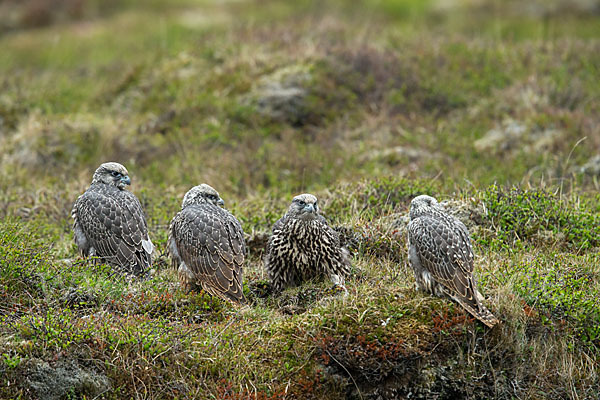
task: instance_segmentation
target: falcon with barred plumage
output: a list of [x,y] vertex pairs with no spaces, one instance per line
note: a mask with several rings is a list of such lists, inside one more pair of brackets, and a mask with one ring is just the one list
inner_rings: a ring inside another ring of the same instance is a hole
[[120,271],[136,275],[145,275],[152,265],[152,255],[154,247],[149,237],[145,216],[140,203],[135,195],[123,188],[131,183],[128,172],[124,166],[115,162],[108,162],[100,165],[95,171],[90,187],[75,202],[72,210],[74,239],[82,256],[94,257],[101,262],[117,267]]
[[460,221],[446,212],[435,198],[426,195],[422,195],[414,198],[411,202],[409,214],[411,219],[408,227],[409,261],[415,275],[417,288],[440,297],[448,296],[459,304],[467,311],[487,326],[492,327],[500,321],[481,303],[483,297],[477,289],[473,275],[474,261],[474,256],[468,231],[465,225]]
[[287,287],[293,286],[310,279],[323,276],[329,277],[335,285],[344,289],[344,278],[350,273],[350,253],[346,248],[340,245],[340,239],[338,233],[328,225],[324,217],[319,214],[318,200],[313,194],[302,194],[294,197],[286,214],[273,225],[271,237],[268,242],[266,255],[264,261],[265,268],[273,285],[274,292],[279,292]]
[[172,220],[169,231],[168,248],[174,266],[178,268],[178,273],[181,284],[186,291],[190,290],[196,285],[200,286],[209,294],[237,303],[244,303],[245,299],[243,294],[242,279],[243,266],[246,253],[244,234],[240,223],[230,212],[220,207],[224,204],[217,191],[205,183],[190,189],[184,197],[181,210]]

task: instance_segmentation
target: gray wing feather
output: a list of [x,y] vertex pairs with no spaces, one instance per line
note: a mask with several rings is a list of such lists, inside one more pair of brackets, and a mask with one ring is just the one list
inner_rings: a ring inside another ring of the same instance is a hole
[[446,294],[457,301],[470,313],[489,326],[495,325],[498,321],[479,301],[475,282],[473,277],[474,257],[467,229],[462,223],[454,224],[447,220],[428,216],[422,216],[410,222],[408,229],[410,243],[415,246],[421,264],[433,277],[436,281],[442,285]]
[[144,241],[149,242],[147,227],[143,211],[139,202],[131,192],[93,186],[75,201],[72,215],[75,219],[74,228],[76,234],[81,233],[85,236],[87,246],[79,247],[82,254],[87,256],[90,248],[95,248],[95,255],[108,264],[120,267],[128,271],[139,275],[151,267],[151,257],[148,251],[148,245],[144,246]]
[[242,282],[243,265],[246,251],[245,242],[241,226],[235,217],[225,210],[212,205],[202,204],[197,204],[186,207],[175,216],[171,225],[171,236],[180,258],[194,274],[198,283],[210,294],[235,302],[244,302]]
[[463,247],[463,240],[444,223],[434,218],[423,216],[409,223],[409,232],[411,241],[416,247],[421,263],[433,276],[437,281],[453,292],[468,295],[469,290],[472,289],[470,274],[473,269],[473,258],[469,257],[470,251],[466,254],[462,251]]

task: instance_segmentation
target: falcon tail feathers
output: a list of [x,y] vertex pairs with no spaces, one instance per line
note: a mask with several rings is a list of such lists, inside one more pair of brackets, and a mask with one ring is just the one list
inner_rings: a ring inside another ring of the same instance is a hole
[[227,292],[223,294],[222,298],[223,296],[230,301],[237,304],[246,304],[246,300],[245,297],[242,292],[234,293]]
[[225,291],[216,290],[213,286],[208,285],[203,282],[201,285],[204,290],[211,295],[236,304],[246,304],[246,300],[241,290],[235,292],[231,290],[224,292]]
[[474,308],[469,304],[463,301],[455,296],[450,296],[458,303],[469,313],[480,321],[489,328],[493,327],[501,321],[491,313],[492,312],[480,303],[479,304],[479,310]]

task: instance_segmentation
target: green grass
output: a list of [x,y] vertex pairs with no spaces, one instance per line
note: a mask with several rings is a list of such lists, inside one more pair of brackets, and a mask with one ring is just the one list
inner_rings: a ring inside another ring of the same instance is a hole
[[518,266],[517,270],[522,268],[523,280],[515,285],[516,291],[528,304],[541,310],[541,317],[544,324],[552,326],[570,326],[566,330],[586,343],[593,346],[600,344],[600,333],[598,323],[600,319],[600,306],[596,283],[598,259],[597,255],[585,257],[577,257],[561,254],[551,254],[544,259]]
[[[597,229],[600,223],[597,213],[578,198],[561,197],[546,190],[525,190],[514,187],[509,190],[504,190],[492,185],[484,194],[484,201],[487,207],[489,221],[496,229],[494,240],[498,240],[511,247],[519,247],[523,241],[530,241],[537,245],[541,242],[569,248],[578,253],[583,250],[599,248],[600,242],[600,233]],[[589,204],[597,204],[597,198],[593,198]]]
[[[88,2],[80,14],[68,12],[70,3],[50,9],[49,18],[34,25],[0,19],[0,220],[0,398],[187,398],[228,399],[449,398],[593,399],[597,397],[600,311],[598,177],[582,174],[579,167],[597,153],[600,86],[598,80],[600,20],[576,0],[561,10],[542,2],[454,2],[386,1],[260,1],[224,2],[182,0],[133,2]],[[243,226],[250,249],[243,280],[249,307],[238,308],[202,293],[183,293],[165,251],[168,225],[189,187],[204,182],[214,185]],[[108,159],[124,163],[130,172],[132,187],[147,213],[151,238],[158,249],[150,280],[133,281],[79,258],[72,238],[70,213],[74,199],[88,187],[94,168]],[[475,274],[486,304],[504,323],[489,331],[452,303],[416,292],[406,253],[406,218],[411,197],[425,193],[446,201],[471,230],[476,255]],[[340,232],[353,252],[353,274],[347,281],[348,297],[337,295],[327,282],[312,282],[270,297],[261,258],[272,224],[285,212],[294,193],[315,192],[323,213]],[[265,89],[274,84],[303,91],[304,96],[283,114],[270,114],[263,104]],[[514,126],[526,133],[509,136]]]

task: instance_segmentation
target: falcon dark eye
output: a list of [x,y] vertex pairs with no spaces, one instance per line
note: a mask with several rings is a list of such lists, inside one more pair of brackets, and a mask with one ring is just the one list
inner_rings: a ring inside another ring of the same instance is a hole
[[300,206],[304,206],[305,204],[305,202],[301,200],[299,200],[298,203]]
[[115,171],[111,171],[111,175],[114,177],[119,177],[121,174],[120,173]]

